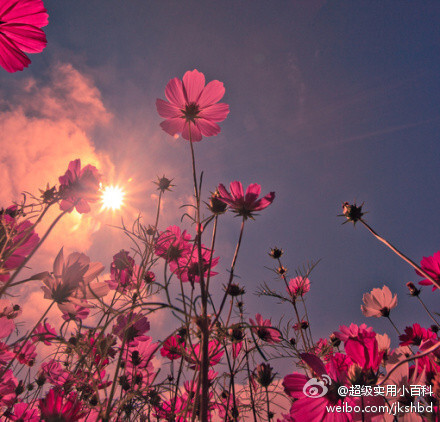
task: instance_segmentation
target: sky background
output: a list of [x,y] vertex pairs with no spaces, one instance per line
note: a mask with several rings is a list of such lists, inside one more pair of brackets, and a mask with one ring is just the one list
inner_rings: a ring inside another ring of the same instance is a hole
[[[22,73],[0,72],[0,149],[1,205],[6,206],[24,190],[35,192],[64,173],[70,160],[78,158],[99,166],[109,182],[127,186],[126,209],[113,215],[95,212],[81,218],[74,214],[65,219],[31,266],[35,272],[48,268],[63,243],[68,251],[80,250],[109,267],[113,254],[130,246],[121,232],[108,225],[120,225],[121,217],[129,224],[140,211],[146,224],[153,223],[157,197],[154,181],[158,175],[174,178],[175,190],[166,194],[161,229],[179,222],[179,205],[190,201],[192,181],[189,142],[171,137],[161,130],[154,101],[163,97],[167,81],[195,68],[204,73],[207,79],[224,81],[230,114],[221,125],[221,134],[194,145],[199,170],[204,170],[203,199],[220,183],[228,184],[234,180],[262,184],[262,192],[276,191],[276,200],[253,221],[247,222],[236,273],[246,290],[247,310],[252,317],[258,312],[275,323],[284,315],[291,319],[291,308],[253,294],[264,280],[276,289],[284,286],[267,268],[275,264],[266,254],[273,245],[284,248],[283,262],[293,277],[295,268],[322,259],[310,278],[313,285],[306,298],[314,337],[325,337],[342,325],[366,323],[380,333],[387,331],[396,345],[396,337],[387,321],[364,318],[360,310],[363,293],[386,284],[398,295],[399,305],[391,315],[400,329],[416,320],[426,327],[431,324],[414,298],[408,297],[405,283],[419,279],[411,268],[377,241],[361,226],[341,225],[341,202],[365,202],[366,221],[416,261],[440,250],[438,216],[440,205],[439,187],[440,71],[440,3],[436,1],[370,1],[366,2],[309,0],[270,1],[82,1],[68,2],[45,0],[51,22],[45,29],[49,44],[42,54],[32,55],[32,65]],[[217,249],[221,259],[213,287],[216,292],[225,283],[241,221],[229,214],[221,218]],[[438,293],[425,288],[422,295],[433,311],[439,312]],[[30,290],[37,311],[41,294]]]

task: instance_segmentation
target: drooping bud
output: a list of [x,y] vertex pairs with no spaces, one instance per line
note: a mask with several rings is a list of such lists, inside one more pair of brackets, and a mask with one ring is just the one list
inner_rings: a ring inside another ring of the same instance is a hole
[[206,204],[210,211],[215,215],[220,215],[225,213],[227,209],[227,204],[219,199],[220,195],[219,191],[216,189],[211,195],[209,199],[209,203]]
[[256,380],[262,387],[267,388],[272,382],[276,374],[274,372],[273,374],[273,369],[269,364],[263,363],[259,365],[258,365],[254,373],[255,378]]
[[413,282],[410,282],[406,283],[406,285],[408,288],[411,296],[418,297],[421,291],[421,290],[416,287]]

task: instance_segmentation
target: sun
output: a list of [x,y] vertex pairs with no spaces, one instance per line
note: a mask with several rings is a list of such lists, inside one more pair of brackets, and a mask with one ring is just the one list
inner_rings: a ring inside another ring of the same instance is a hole
[[102,199],[103,209],[107,209],[116,210],[120,209],[123,204],[124,195],[125,195],[124,191],[120,187],[116,186],[106,186],[102,192]]

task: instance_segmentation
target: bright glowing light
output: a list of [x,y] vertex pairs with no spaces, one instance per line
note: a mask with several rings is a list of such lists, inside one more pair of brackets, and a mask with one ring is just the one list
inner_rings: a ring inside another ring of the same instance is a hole
[[106,186],[102,192],[102,197],[103,209],[110,209],[115,210],[120,209],[123,204],[124,195],[125,195],[123,191],[120,187],[116,186]]

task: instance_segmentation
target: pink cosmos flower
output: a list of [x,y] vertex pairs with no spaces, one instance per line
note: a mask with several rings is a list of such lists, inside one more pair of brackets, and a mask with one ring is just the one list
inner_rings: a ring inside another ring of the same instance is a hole
[[74,304],[75,303],[66,302],[58,305],[59,309],[63,312],[62,316],[63,320],[68,321],[72,321],[79,322],[85,320],[89,316],[90,312],[89,308]]
[[[199,258],[197,250],[192,250],[191,254],[186,255],[179,259],[177,263],[173,261],[170,264],[170,268],[179,278],[183,282],[190,282],[191,284],[200,283]],[[217,266],[220,258],[218,257],[213,257],[210,266],[211,251],[203,245],[202,246],[201,268],[205,279],[207,277],[209,272],[210,276],[214,276],[218,274],[217,272],[213,271],[213,268]]]
[[[15,353],[11,352],[6,344],[2,342],[0,342],[0,366],[5,365],[11,360],[14,358],[15,358]],[[0,323],[1,325],[1,321]]]
[[0,320],[0,339],[8,337],[13,331],[15,327],[14,321],[6,317],[1,317]]
[[252,326],[252,331],[261,339],[266,342],[270,344],[279,343],[281,340],[281,335],[279,331],[273,328],[270,319],[264,320],[261,314],[256,314],[256,321],[250,318],[250,323],[253,327]]
[[65,175],[59,177],[60,187],[60,193],[62,200],[60,204],[60,210],[71,212],[75,208],[78,213],[86,213],[90,211],[90,207],[89,202],[96,202],[98,199],[98,193],[100,186],[100,180],[101,176],[95,166],[88,165],[81,169],[81,162],[79,158],[70,162]]
[[219,196],[220,195],[218,199],[229,205],[232,211],[245,219],[249,218],[253,219],[253,213],[264,209],[272,203],[275,197],[275,192],[271,192],[262,198],[258,198],[261,192],[261,186],[255,183],[248,186],[245,195],[244,193],[242,183],[237,181],[235,181],[230,183],[230,188],[231,194],[227,191],[223,184],[218,185]]
[[336,337],[343,341],[346,354],[350,357],[352,361],[358,364],[363,370],[372,369],[373,371],[377,371],[382,360],[383,354],[384,352],[379,351],[378,343],[376,338],[376,334],[371,327],[367,327],[365,323],[359,326],[352,323],[350,327],[344,326],[339,326],[340,332],[334,332]]
[[62,386],[66,384],[71,377],[71,374],[62,367],[60,363],[52,359],[51,360],[43,362],[41,366],[41,370],[49,382],[55,386]]
[[12,370],[7,370],[3,375],[0,380],[0,408],[3,406],[10,406],[14,404],[16,400],[17,396],[16,395],[15,390],[18,385],[18,381],[13,374]]
[[179,336],[171,336],[165,340],[162,347],[160,351],[161,355],[171,360],[175,360],[181,358],[184,350],[184,344]]
[[405,328],[405,333],[399,336],[401,346],[411,345],[420,346],[423,341],[430,340],[437,340],[437,335],[429,329],[422,328],[417,322],[413,326]]
[[39,341],[43,342],[47,346],[51,345],[51,340],[57,339],[56,338],[56,332],[54,328],[50,324],[45,321],[44,324],[40,323],[36,328],[33,333],[31,337],[31,339],[34,343]]
[[44,49],[47,43],[45,33],[40,29],[48,24],[48,14],[43,4],[42,0],[3,0],[0,4],[0,65],[7,71],[11,73],[21,71],[31,63],[29,58],[23,53],[39,53]]
[[111,290],[117,290],[122,292],[136,288],[138,280],[139,267],[135,265],[135,261],[126,250],[122,250],[113,256],[113,261],[110,268],[111,280],[106,280]]
[[193,249],[190,243],[191,237],[184,229],[183,233],[178,226],[169,226],[165,231],[160,234],[156,242],[155,250],[155,254],[167,260],[168,262],[177,261],[184,256],[190,253]]
[[14,351],[17,355],[16,359],[21,363],[31,367],[34,363],[37,355],[36,351],[36,347],[33,342],[28,341],[23,346],[23,343],[19,343],[14,347]]
[[365,293],[363,296],[363,301],[364,305],[361,305],[361,309],[364,316],[369,317],[388,317],[391,309],[395,308],[397,305],[397,294],[393,295],[390,290],[387,286],[383,286],[383,289],[375,288],[369,293]]
[[229,106],[224,103],[218,103],[224,95],[225,91],[223,84],[216,80],[209,82],[205,87],[205,78],[204,74],[196,70],[186,72],[182,80],[175,78],[169,81],[165,90],[165,95],[168,101],[157,99],[156,104],[157,110],[160,116],[167,119],[161,123],[162,129],[170,135],[175,135],[181,133],[183,138],[195,142],[199,142],[203,136],[215,136],[220,132],[220,128],[216,123],[225,120],[229,112]]
[[2,244],[2,256],[0,259],[0,282],[7,282],[10,276],[9,272],[17,268],[23,263],[25,259],[37,245],[40,239],[33,229],[32,223],[27,220],[18,223],[17,206],[12,206],[4,210],[0,210],[0,240]]
[[[421,260],[420,267],[430,276],[436,281],[440,282],[440,251],[437,251],[434,255],[429,257],[425,257]],[[423,280],[419,281],[419,284],[427,286],[433,285],[432,290],[433,291],[438,288],[428,279],[424,278]],[[425,277],[420,272],[416,270],[416,273],[420,276]]]
[[[339,353],[333,355],[325,366],[317,356],[306,353],[302,353],[301,357],[313,371],[315,378],[311,378],[299,373],[294,373],[285,377],[283,383],[286,393],[290,396],[295,399],[290,410],[290,415],[283,420],[286,421],[311,421],[334,422],[345,422],[357,420],[357,414],[337,413],[329,411],[329,406],[333,406],[342,405],[344,402],[353,407],[357,405],[360,407],[384,405],[383,397],[362,397],[363,404],[360,397],[343,397],[338,395],[338,387],[343,386],[349,386],[348,371],[352,364],[350,357]],[[372,421],[379,414],[371,413],[369,414],[365,413],[363,417],[364,421]]]
[[30,407],[28,403],[16,403],[13,409],[13,413],[9,417],[10,420],[14,421],[40,422],[39,411]]
[[150,323],[146,317],[136,313],[131,312],[126,315],[119,315],[117,318],[117,324],[113,328],[113,333],[123,340],[124,336],[126,337],[127,344],[134,346],[138,345],[138,341],[146,341],[150,337],[143,335],[150,330]]
[[[216,340],[211,340],[208,345],[209,365],[213,366],[217,365],[220,361],[224,353],[221,349],[221,344]],[[187,354],[186,358],[193,366],[190,367],[193,369],[199,367],[199,363],[201,360],[201,355],[202,351],[200,342],[194,346],[194,349],[188,348],[187,350],[188,356]]]
[[290,279],[289,285],[287,289],[287,291],[292,298],[292,299],[296,299],[297,297],[302,296],[301,297],[310,290],[310,282],[308,278],[305,278],[301,276],[298,276],[298,277]]
[[81,401],[77,400],[77,393],[71,393],[67,398],[62,390],[55,389],[51,389],[44,399],[39,399],[39,405],[42,420],[50,421],[76,422],[85,414],[82,411],[82,405]]
[[54,262],[52,275],[47,272],[38,275],[45,285],[42,287],[45,299],[51,299],[60,304],[67,302],[71,302],[81,306],[85,304],[84,300],[103,296],[107,294],[109,289],[107,283],[103,282],[94,281],[99,274],[103,271],[104,267],[100,262],[91,262],[89,257],[84,254],[76,252],[70,254],[65,261],[62,247]]

